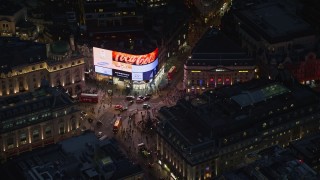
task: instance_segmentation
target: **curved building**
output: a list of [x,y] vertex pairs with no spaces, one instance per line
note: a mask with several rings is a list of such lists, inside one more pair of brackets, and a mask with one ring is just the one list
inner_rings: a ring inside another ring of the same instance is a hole
[[154,89],[158,83],[159,79],[159,72],[158,47],[147,53],[133,54],[123,52],[110,50],[98,48],[94,47],[93,50],[95,71],[97,74],[98,78],[102,76],[113,82],[113,83],[123,87],[131,88],[134,90],[146,90],[146,91]]

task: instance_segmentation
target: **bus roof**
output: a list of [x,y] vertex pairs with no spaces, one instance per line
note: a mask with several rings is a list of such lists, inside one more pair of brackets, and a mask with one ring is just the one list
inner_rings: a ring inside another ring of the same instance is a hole
[[173,72],[176,68],[175,66],[172,66],[169,71],[169,73]]
[[98,94],[91,94],[85,93],[81,93],[81,96],[94,97],[98,97]]
[[118,127],[120,124],[120,119],[117,119],[114,124],[115,127]]

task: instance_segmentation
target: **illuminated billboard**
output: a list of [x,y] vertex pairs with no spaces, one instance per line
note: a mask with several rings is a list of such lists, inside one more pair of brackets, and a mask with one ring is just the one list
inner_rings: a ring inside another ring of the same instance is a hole
[[112,69],[102,67],[98,66],[95,66],[95,72],[96,72],[106,75],[112,75]]
[[158,48],[151,52],[147,54],[140,55],[136,55],[109,50],[93,47],[93,51],[95,70],[98,73],[109,75],[112,75],[118,77],[124,74],[114,72],[127,72],[126,74],[130,73],[130,75],[123,78],[129,77],[133,80],[141,81],[144,80],[150,80],[155,74],[157,70],[158,66]]
[[146,72],[151,70],[158,65],[158,48],[157,48],[152,52],[147,54],[141,55],[134,55],[120,52],[103,49],[94,47],[93,49],[94,63],[95,66],[98,66],[111,69],[115,69],[128,72]]

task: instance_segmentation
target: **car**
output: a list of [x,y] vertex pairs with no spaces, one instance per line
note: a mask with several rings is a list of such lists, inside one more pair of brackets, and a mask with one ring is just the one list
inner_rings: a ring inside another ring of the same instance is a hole
[[152,97],[148,96],[145,96],[143,99],[146,101],[150,99]]
[[142,99],[138,99],[137,98],[136,103],[141,103],[145,101]]
[[113,95],[113,91],[110,89],[106,92],[108,92],[108,94],[112,96]]
[[81,115],[83,116],[87,116],[87,113],[83,111],[81,111]]
[[142,99],[143,101],[144,97],[145,96],[138,96],[137,99]]
[[126,100],[130,101],[135,99],[135,97],[133,96],[126,96]]
[[124,107],[121,105],[115,105],[114,108],[116,110],[120,110]]
[[129,107],[131,105],[135,102],[132,100],[130,100],[128,104]]
[[128,107],[122,107],[120,110],[120,112],[122,112],[128,110]]
[[143,109],[150,109],[150,105],[148,104],[143,104],[142,108],[143,106]]
[[93,122],[93,119],[92,118],[88,118],[88,122],[91,123]]

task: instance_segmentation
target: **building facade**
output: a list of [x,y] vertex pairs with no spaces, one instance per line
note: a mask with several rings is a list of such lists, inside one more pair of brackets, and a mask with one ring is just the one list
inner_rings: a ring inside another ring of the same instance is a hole
[[27,13],[27,9],[26,8],[19,5],[12,4],[8,2],[4,2],[0,8],[0,37],[17,37],[23,40],[34,40],[38,37],[38,33],[39,33],[37,28],[35,25],[28,21]]
[[303,84],[314,86],[320,82],[320,60],[317,58],[315,53],[309,53],[305,58],[304,60],[301,60],[297,62],[295,61],[285,61],[284,64],[285,69],[289,70],[293,75],[297,81]]
[[217,90],[208,91],[193,99],[188,98],[179,100],[175,106],[171,107],[162,107],[159,112],[160,123],[157,130],[157,137],[158,163],[174,177],[184,179],[211,179],[226,171],[237,167],[242,166],[246,163],[244,157],[251,153],[274,145],[278,145],[284,147],[288,146],[290,141],[297,140],[309,135],[319,133],[320,129],[318,108],[320,108],[318,95],[307,88],[298,84],[284,84],[268,80],[259,79],[231,86],[221,88]]
[[1,36],[11,37],[16,35],[16,25],[19,21],[24,20],[27,14],[26,8],[16,5],[13,5],[9,3],[4,3],[2,7],[1,6],[0,21],[0,26]]
[[[267,77],[271,74],[270,64],[278,64],[283,61],[282,57],[288,56],[289,57],[293,56],[296,47],[301,46],[308,50],[313,49],[317,40],[313,27],[309,24],[296,13],[298,11],[299,5],[296,1],[287,2],[269,1],[267,2],[256,2],[251,4],[249,9],[246,7],[240,8],[234,11],[234,19],[236,26],[235,28],[241,41],[243,47],[259,61],[261,74]],[[272,15],[268,12],[273,12]]]
[[135,2],[129,1],[106,0],[98,1],[89,0],[81,3],[83,7],[80,8],[80,13],[83,18],[83,21],[89,36],[111,33],[120,32],[130,32],[139,31],[143,30],[143,17],[141,13],[137,11]]
[[[48,80],[50,85],[53,87],[59,85],[63,86],[68,91],[70,95],[74,95],[80,92],[85,83],[84,74],[84,65],[85,63],[83,57],[72,51],[68,43],[64,41],[58,41],[51,44],[44,45],[30,42],[26,42],[13,39],[9,41],[3,39],[4,43],[0,50],[7,52],[0,58],[4,60],[1,62],[0,91],[0,96],[6,96],[13,95],[27,91],[33,91],[40,87],[41,81],[44,79]],[[15,53],[19,51],[19,55]]]
[[248,81],[254,78],[258,78],[258,69],[253,58],[249,57],[239,46],[228,38],[222,32],[215,29],[211,29],[205,33],[205,34],[192,51],[191,56],[187,60],[184,66],[184,77],[183,81],[186,92],[191,93],[201,93],[204,91],[225,85],[232,85],[236,83]]
[[320,170],[320,155],[319,151],[320,143],[320,137],[318,133],[317,135],[309,136],[302,139],[298,141],[291,142],[290,145],[290,149],[301,161],[306,163],[317,172],[319,172]]
[[297,178],[302,179],[307,179],[314,180],[319,179],[319,174],[311,168],[309,164],[294,156],[290,151],[291,150],[284,149],[278,146],[272,146],[272,147],[264,149],[258,152],[250,154],[251,155],[247,158],[256,159],[253,163],[249,163],[249,164],[245,166],[229,172],[225,173],[221,176],[214,179],[219,180],[231,180],[236,179],[240,180],[249,179],[283,179],[281,178],[293,179]]
[[168,2],[168,0],[136,0],[136,3],[141,6],[145,8],[151,8],[149,9],[156,8],[166,6]]
[[51,144],[80,133],[79,129],[80,121],[80,110],[77,109],[76,105],[65,91],[63,88],[44,86],[32,92],[12,96],[3,98],[0,100],[2,108],[0,113],[1,125],[0,143],[1,149],[1,156],[2,160],[6,160],[9,157],[20,154],[26,151],[30,151],[36,148]]

